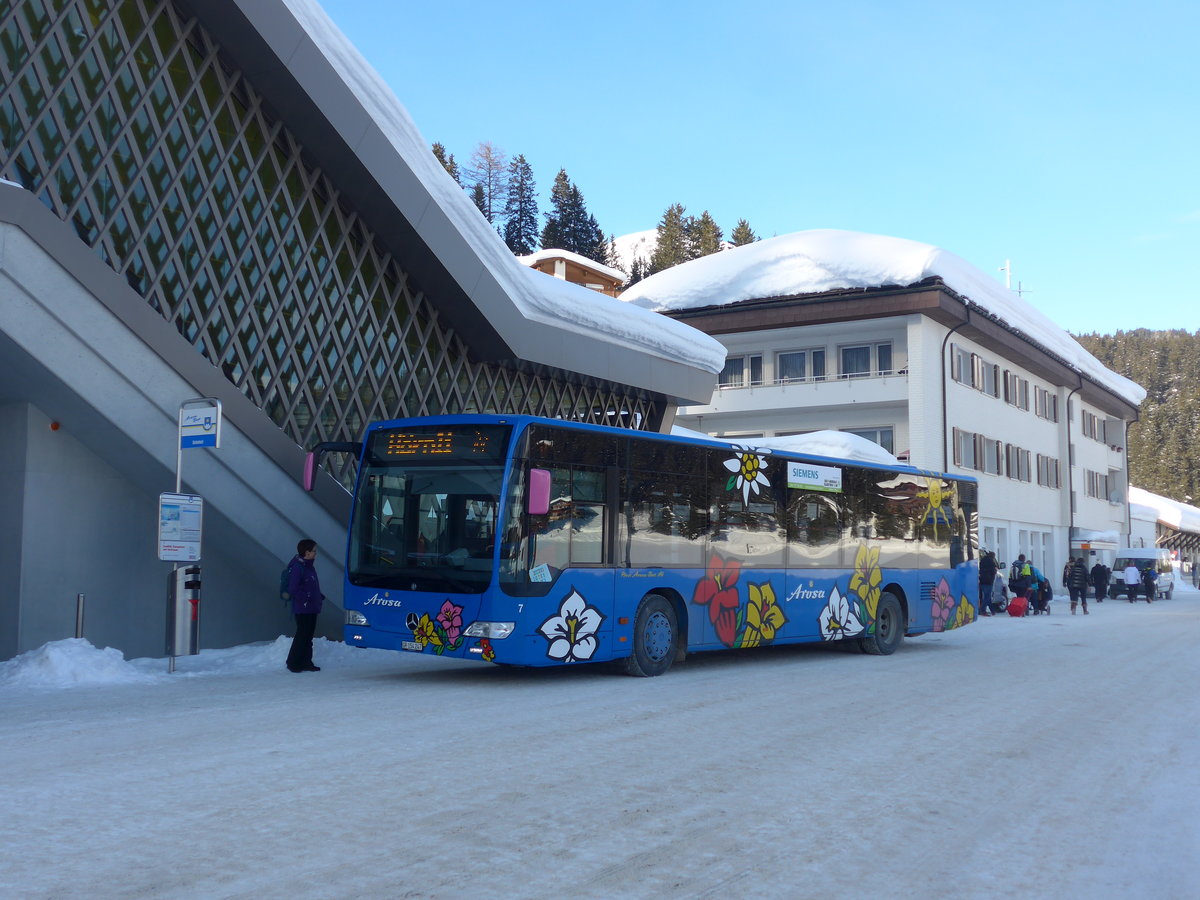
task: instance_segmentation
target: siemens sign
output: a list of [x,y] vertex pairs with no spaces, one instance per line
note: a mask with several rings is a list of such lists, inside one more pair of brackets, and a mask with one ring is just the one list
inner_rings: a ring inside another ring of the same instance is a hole
[[840,468],[828,467],[788,461],[787,482],[789,488],[794,488],[830,492],[842,492],[842,472]]

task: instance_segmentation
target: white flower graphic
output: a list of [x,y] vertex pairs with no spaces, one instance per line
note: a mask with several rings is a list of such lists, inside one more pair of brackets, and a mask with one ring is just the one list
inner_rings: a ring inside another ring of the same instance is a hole
[[820,613],[819,620],[822,638],[827,641],[838,640],[856,636],[862,633],[864,627],[845,597],[844,598],[835,586],[830,596],[827,604]]
[[768,451],[755,452],[755,448],[733,445],[736,456],[723,462],[724,468],[733,473],[727,485],[727,489],[739,488],[742,492],[744,504],[748,504],[751,493],[758,495],[760,486],[769,487],[769,481],[763,471],[766,464],[764,457]]
[[596,634],[605,617],[595,608],[588,606],[585,599],[573,588],[571,592],[562,602],[558,614],[550,617],[538,629],[549,642],[547,653],[550,658],[567,662],[589,660],[599,646]]

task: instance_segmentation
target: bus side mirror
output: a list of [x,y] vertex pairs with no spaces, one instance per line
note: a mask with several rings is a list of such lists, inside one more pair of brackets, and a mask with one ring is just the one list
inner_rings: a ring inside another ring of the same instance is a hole
[[302,483],[305,491],[311,492],[314,488],[317,475],[322,457],[328,452],[339,452],[352,453],[356,459],[361,458],[363,447],[362,442],[320,442],[306,453]]
[[541,469],[529,469],[529,487],[527,509],[528,513],[534,515],[546,515],[549,511],[549,506],[551,486],[551,474],[549,470]]

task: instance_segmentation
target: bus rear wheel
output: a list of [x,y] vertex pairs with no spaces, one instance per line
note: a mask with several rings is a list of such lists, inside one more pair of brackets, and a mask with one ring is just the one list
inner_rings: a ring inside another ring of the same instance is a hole
[[634,621],[633,646],[631,656],[623,661],[626,674],[639,677],[650,677],[664,674],[671,666],[677,653],[679,638],[676,612],[672,604],[663,596],[649,593],[640,603]]
[[890,655],[898,648],[906,630],[902,607],[898,599],[891,592],[883,592],[880,596],[877,606],[874,632],[859,639],[859,646],[862,652],[871,655]]

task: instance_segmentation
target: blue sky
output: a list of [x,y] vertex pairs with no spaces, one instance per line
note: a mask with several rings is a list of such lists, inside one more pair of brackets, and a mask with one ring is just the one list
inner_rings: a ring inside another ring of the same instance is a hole
[[559,168],[565,168],[605,232],[619,235],[654,227],[669,204],[679,202],[695,215],[707,208],[727,234],[742,217],[763,237],[823,226],[886,234],[938,245],[996,276],[1007,258],[1027,300],[1071,332],[1177,328],[1200,331],[1200,52],[1200,3],[1165,0],[1142,2],[952,2],[759,0],[740,14],[731,3],[542,2],[430,4],[373,0],[322,0],[325,10],[390,84],[428,141],[440,141],[462,163],[482,140],[529,160],[543,198]]

